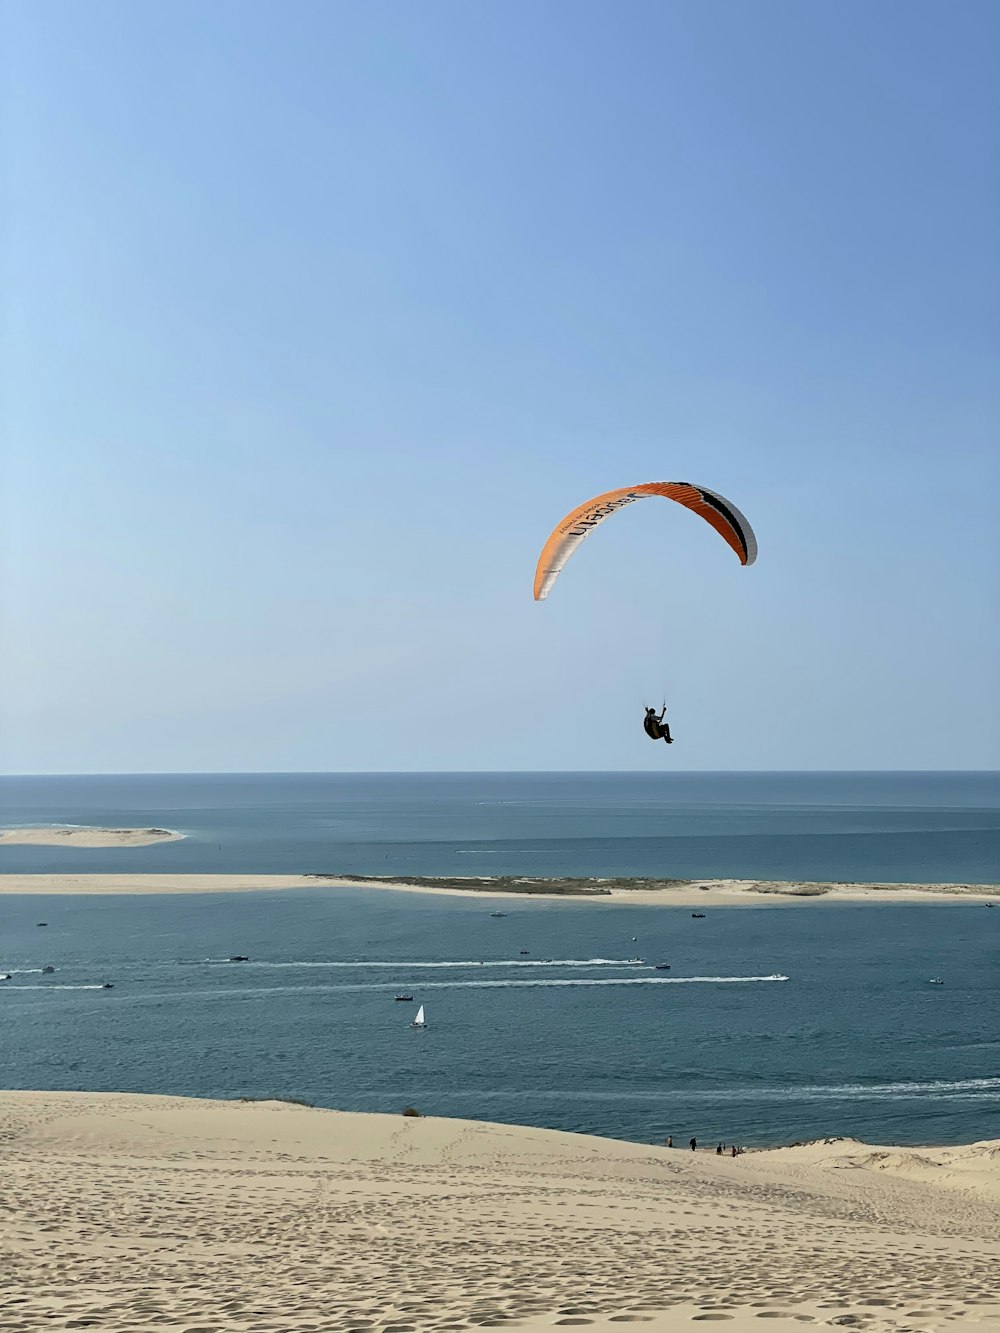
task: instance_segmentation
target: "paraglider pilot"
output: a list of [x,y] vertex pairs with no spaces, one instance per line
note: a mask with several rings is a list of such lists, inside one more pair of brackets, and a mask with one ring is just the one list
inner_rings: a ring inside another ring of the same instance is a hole
[[647,736],[654,740],[664,740],[668,745],[672,743],[669,726],[664,720],[666,709],[666,704],[658,715],[653,707],[646,707],[643,725]]

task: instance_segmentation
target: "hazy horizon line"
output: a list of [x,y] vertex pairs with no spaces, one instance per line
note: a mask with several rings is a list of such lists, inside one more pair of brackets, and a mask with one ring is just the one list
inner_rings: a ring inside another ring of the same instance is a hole
[[67,772],[0,773],[0,780],[47,778],[132,777],[204,777],[411,776],[669,776],[812,774],[953,775],[979,774],[1000,776],[1000,768],[927,769],[860,768],[777,768],[773,769],[688,769],[668,770],[636,769],[430,769],[356,770],[352,769],[254,770],[195,770],[129,771],[105,770]]

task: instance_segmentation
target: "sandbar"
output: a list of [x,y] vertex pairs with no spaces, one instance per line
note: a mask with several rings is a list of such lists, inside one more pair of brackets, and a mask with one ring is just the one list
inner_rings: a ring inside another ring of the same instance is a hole
[[78,826],[49,827],[0,828],[0,845],[66,846],[80,848],[140,847],[183,839],[185,835],[179,832],[157,828],[102,828]]
[[974,1328],[979,1333],[1000,1331],[999,1140],[948,1149],[898,1149],[837,1140],[729,1157],[531,1128],[448,1119],[347,1113],[276,1102],[226,1102],[124,1093],[0,1092],[0,1127],[4,1156],[4,1333],[95,1327],[110,1333],[174,1330],[197,1333],[441,1333],[516,1327],[528,1333],[570,1326],[605,1333],[632,1326],[665,1333],[723,1320],[730,1333],[801,1333],[802,1323],[879,1333]]
[[683,907],[800,905],[818,901],[905,903],[924,902],[979,904],[994,901],[1000,906],[1000,884],[948,884],[822,883],[724,879],[684,880],[559,880],[488,878],[480,879],[423,878],[407,880],[376,877],[350,877],[320,874],[290,874],[36,873],[4,873],[0,875],[0,894],[76,895],[230,893],[292,890],[335,891],[365,889],[469,897],[472,893],[486,900],[505,900],[513,905],[523,899]]

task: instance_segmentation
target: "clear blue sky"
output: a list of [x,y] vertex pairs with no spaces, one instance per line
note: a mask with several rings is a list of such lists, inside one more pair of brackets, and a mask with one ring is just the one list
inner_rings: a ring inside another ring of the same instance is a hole
[[[995,3],[501,0],[398,3],[14,1],[5,7],[3,326],[2,769],[13,772],[206,770],[955,768],[1000,766],[997,509],[1000,339],[999,9]],[[584,545],[546,604],[531,602],[533,566],[548,529],[573,505],[612,485],[692,479],[732,497],[757,529],[761,558],[745,571],[716,535],[678,507],[649,500],[620,514]],[[641,735],[641,705],[669,688],[677,744],[669,751]]]

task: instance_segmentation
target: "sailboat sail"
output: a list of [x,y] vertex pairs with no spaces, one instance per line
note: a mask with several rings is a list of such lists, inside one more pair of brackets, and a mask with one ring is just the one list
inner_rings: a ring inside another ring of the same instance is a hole
[[416,1027],[422,1027],[426,1025],[425,1020],[425,1014],[424,1007],[422,1004],[418,1010],[415,1018],[411,1026]]

